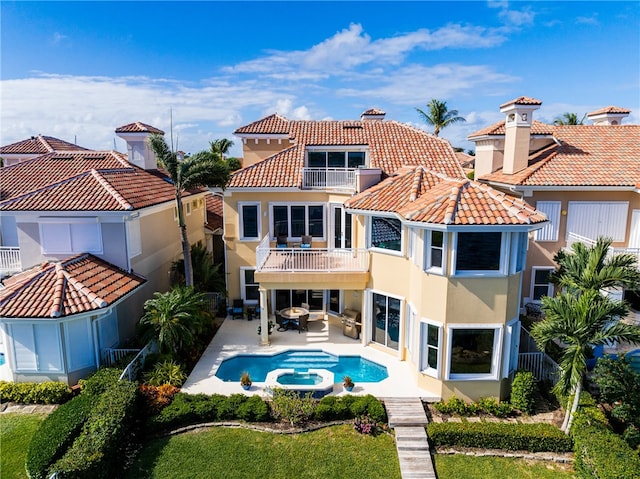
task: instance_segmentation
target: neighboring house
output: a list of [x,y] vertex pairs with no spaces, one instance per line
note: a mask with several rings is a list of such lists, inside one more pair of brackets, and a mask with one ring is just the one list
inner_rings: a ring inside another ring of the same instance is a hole
[[[150,134],[163,132],[140,122],[117,128],[116,134],[127,141],[128,156],[112,151],[75,151],[50,153],[0,169],[0,206],[2,242],[0,249],[0,273],[12,276],[5,279],[0,290],[0,326],[4,351],[12,381],[40,380],[47,378],[63,380],[73,384],[90,370],[97,368],[103,348],[117,345],[132,337],[144,303],[154,292],[169,290],[169,267],[182,253],[175,203],[174,187],[166,174],[157,168],[156,160],[146,141]],[[206,191],[194,191],[183,194],[189,239],[192,244],[204,240],[205,204]]]
[[533,98],[521,97],[500,106],[500,111],[505,113],[505,120],[470,135],[468,139],[476,143],[475,179],[526,201],[548,216],[550,223],[530,236],[527,264],[522,287],[522,306],[532,302],[539,303],[542,296],[554,294],[553,287],[548,281],[548,274],[557,266],[553,261],[554,254],[576,241],[591,243],[601,236],[613,238],[614,251],[629,251],[640,256],[640,125],[621,125],[622,121],[631,111],[622,108],[608,107],[589,113],[586,117],[594,123],[590,125],[561,126],[549,125],[533,120],[533,112],[539,108],[542,102]]
[[38,135],[31,138],[0,147],[0,157],[3,161],[3,166],[10,166],[29,159],[49,153],[68,151],[87,151],[87,149],[60,139],[48,136]]
[[[412,364],[416,382],[436,396],[476,399],[482,396],[504,397],[508,387],[504,381],[517,367],[519,332],[519,294],[528,234],[545,225],[546,217],[522,201],[467,179],[449,142],[399,122],[385,120],[382,110],[367,110],[358,121],[294,121],[275,114],[235,130],[243,142],[245,168],[235,173],[224,193],[224,237],[226,249],[229,298],[261,306],[262,344],[268,345],[267,314],[306,302],[315,315],[337,317],[347,308],[361,312],[361,343]],[[311,238],[311,248],[301,248],[300,243]],[[276,246],[286,240],[287,249]]]
[[224,256],[223,226],[223,199],[221,194],[208,193],[205,198],[206,215],[205,232],[205,238],[207,250],[212,254],[213,264],[222,264],[224,268],[225,261]]

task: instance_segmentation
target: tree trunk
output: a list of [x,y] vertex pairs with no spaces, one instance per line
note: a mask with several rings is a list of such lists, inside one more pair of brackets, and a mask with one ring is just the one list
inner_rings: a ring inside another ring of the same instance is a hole
[[568,435],[570,433],[571,427],[573,421],[574,413],[577,411],[580,399],[582,388],[582,379],[581,377],[576,387],[576,389],[572,407],[570,413],[569,419],[565,431]]
[[565,414],[561,429],[564,433],[566,430],[571,412],[572,400],[571,395],[569,395],[569,397],[565,406]]
[[183,206],[181,199],[181,195],[179,191],[176,191],[176,201],[178,213],[178,221],[180,230],[182,247],[184,260],[185,276],[185,282],[187,287],[192,287],[194,282],[193,277],[193,271],[190,250],[190,245],[188,240],[186,224],[184,219]]

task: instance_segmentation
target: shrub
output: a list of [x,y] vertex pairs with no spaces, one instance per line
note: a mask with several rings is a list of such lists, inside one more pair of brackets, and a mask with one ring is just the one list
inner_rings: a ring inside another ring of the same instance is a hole
[[61,459],[52,466],[50,472],[58,472],[60,478],[94,479],[109,478],[117,476],[122,465],[122,458],[132,431],[137,408],[138,386],[128,381],[120,381],[101,395],[83,427],[82,431]]
[[366,434],[375,435],[378,431],[378,426],[376,422],[372,420],[369,416],[364,416],[358,417],[354,420],[354,429],[362,434]]
[[480,398],[478,402],[476,403],[479,410],[482,412],[501,418],[509,416],[513,414],[513,407],[510,403],[506,402],[500,402],[491,396],[487,398]]
[[27,454],[26,463],[26,469],[28,476],[32,479],[46,479],[49,467],[62,456],[79,432],[87,419],[93,406],[97,401],[97,397],[87,394],[81,394],[62,405],[46,417],[39,428],[32,437]]
[[17,383],[0,381],[0,400],[3,402],[13,402],[25,404],[60,404],[65,402],[71,398],[72,394],[71,390],[65,383],[53,381],[38,383]]
[[450,446],[455,445],[465,447],[492,448],[511,450],[524,450],[532,452],[548,451],[557,452],[567,452],[572,450],[572,439],[556,427],[548,424],[520,424],[484,422],[470,423],[430,423],[427,427],[428,436],[435,446]]
[[158,413],[165,407],[170,404],[174,397],[180,390],[170,384],[164,384],[160,386],[153,386],[145,384],[140,385],[140,391],[145,402],[148,415],[153,415]]
[[482,413],[490,414],[499,417],[505,417],[513,413],[513,408],[509,403],[503,402],[501,403],[493,398],[481,398],[478,402],[468,403],[454,396],[452,396],[447,402],[441,401],[433,403],[433,407],[441,413],[446,414],[452,414],[464,416],[476,415]]
[[144,374],[144,382],[153,386],[160,386],[164,384],[168,384],[178,388],[182,386],[187,377],[182,366],[171,360],[167,360],[155,364],[152,370]]
[[316,407],[314,414],[315,419],[325,421],[346,419],[351,417],[351,412],[344,400],[345,397],[353,398],[353,396],[338,397],[336,396],[326,396],[320,400]]
[[262,422],[270,420],[270,415],[268,405],[258,396],[252,396],[241,404],[237,409],[236,414],[239,419],[249,422]]
[[118,383],[119,378],[122,374],[123,370],[118,368],[101,368],[85,379],[81,379],[78,383],[81,387],[82,392],[88,394],[96,396],[101,394]]
[[511,404],[513,407],[526,414],[531,414],[534,412],[535,400],[535,396],[537,388],[535,377],[530,371],[518,371],[515,375],[511,389]]
[[288,421],[293,426],[304,422],[311,418],[313,415],[316,404],[309,392],[303,396],[294,391],[286,390],[278,388],[273,388],[273,398],[271,405],[272,414],[274,418]]

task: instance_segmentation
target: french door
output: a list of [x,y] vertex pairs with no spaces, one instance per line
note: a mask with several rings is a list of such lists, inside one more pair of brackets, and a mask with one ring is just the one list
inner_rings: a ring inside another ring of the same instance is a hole
[[345,249],[352,248],[352,215],[344,211],[342,205],[332,204],[331,207],[332,229],[332,233],[330,236],[330,247],[333,248]]

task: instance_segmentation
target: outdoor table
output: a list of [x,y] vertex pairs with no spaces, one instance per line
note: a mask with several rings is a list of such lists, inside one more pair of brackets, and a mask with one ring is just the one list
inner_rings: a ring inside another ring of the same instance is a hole
[[298,320],[300,316],[305,314],[309,314],[309,310],[299,307],[289,308],[283,309],[280,313],[284,319],[291,320]]

